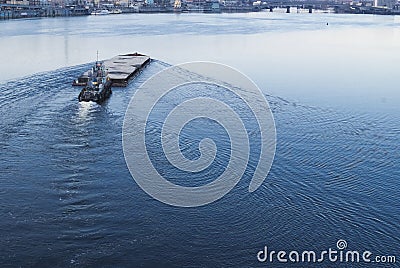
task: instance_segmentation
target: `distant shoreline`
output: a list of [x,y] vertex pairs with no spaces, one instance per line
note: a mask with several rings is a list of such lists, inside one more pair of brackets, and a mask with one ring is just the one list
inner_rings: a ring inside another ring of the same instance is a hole
[[[87,6],[72,5],[63,7],[36,5],[26,5],[0,4],[0,20],[18,19],[25,18],[58,17],[83,16],[89,16],[94,10],[108,10],[113,15],[117,14],[138,13],[152,14],[173,13],[211,13],[215,14],[222,13],[245,13],[265,11],[272,12],[277,9],[286,10],[285,13],[313,13],[317,10],[329,13],[342,14],[362,14],[385,15],[400,15],[400,3],[391,8],[362,5],[338,4],[334,2],[323,2],[318,0],[315,2],[298,2],[294,1],[286,2],[264,2],[259,4],[247,5],[221,5],[217,2],[202,2],[196,5],[193,4],[180,7],[167,6],[147,5],[127,7],[113,6],[104,7],[99,9]],[[112,13],[118,9],[118,13]]]

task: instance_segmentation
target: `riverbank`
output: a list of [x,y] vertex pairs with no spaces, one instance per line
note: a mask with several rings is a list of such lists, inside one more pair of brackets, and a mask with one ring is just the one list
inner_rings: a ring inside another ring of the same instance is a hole
[[[325,12],[343,14],[364,14],[387,15],[400,15],[400,5],[396,5],[392,8],[382,7],[376,7],[365,4],[358,5],[346,4],[339,4],[335,2],[310,1],[306,3],[293,1],[287,2],[266,2],[258,3],[261,1],[246,5],[242,4],[232,5],[223,5],[218,2],[205,1],[194,4],[185,4],[178,7],[154,5],[137,5],[126,7],[117,6],[104,8],[112,12],[115,8],[119,10],[118,14],[125,13],[237,13],[266,11],[273,12],[279,9],[284,9],[286,13],[303,13],[305,12],[312,13],[317,10]],[[25,18],[48,17],[89,16],[95,9],[89,6],[73,5],[62,7],[58,6],[38,5],[26,5],[0,4],[0,20],[4,20]]]

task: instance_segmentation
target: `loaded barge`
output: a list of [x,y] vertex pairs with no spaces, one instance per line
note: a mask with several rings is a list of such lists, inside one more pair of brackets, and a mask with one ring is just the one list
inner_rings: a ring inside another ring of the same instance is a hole
[[84,87],[78,97],[79,101],[94,101],[99,103],[102,102],[110,96],[111,92],[111,86],[116,87],[123,87],[127,86],[130,80],[143,68],[151,61],[150,57],[137,53],[133,53],[131,54],[119,55],[103,62],[96,61],[96,63],[94,67],[84,73],[73,82],[73,86],[84,86]]

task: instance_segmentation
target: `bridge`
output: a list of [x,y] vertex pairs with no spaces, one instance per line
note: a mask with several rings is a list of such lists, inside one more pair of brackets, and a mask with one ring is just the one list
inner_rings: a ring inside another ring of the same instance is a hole
[[272,13],[274,8],[286,8],[286,12],[289,13],[291,8],[295,8],[308,9],[309,13],[312,13],[312,10],[318,9],[325,10],[329,8],[333,8],[338,6],[338,3],[336,1],[332,1],[328,0],[329,1],[313,0],[302,1],[300,0],[290,0],[286,1],[278,0],[269,0],[260,7],[264,9],[269,9]]

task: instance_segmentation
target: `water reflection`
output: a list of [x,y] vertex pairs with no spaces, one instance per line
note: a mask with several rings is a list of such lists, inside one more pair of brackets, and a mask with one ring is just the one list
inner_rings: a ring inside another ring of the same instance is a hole
[[82,122],[90,120],[92,118],[91,114],[96,107],[98,105],[94,102],[79,102],[78,111],[78,117],[79,121],[83,121]]

